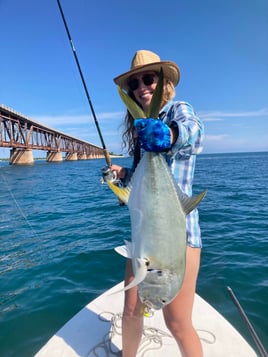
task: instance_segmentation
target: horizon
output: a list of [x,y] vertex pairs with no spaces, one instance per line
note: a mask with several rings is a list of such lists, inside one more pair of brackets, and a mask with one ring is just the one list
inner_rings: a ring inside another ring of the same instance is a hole
[[[241,154],[268,153],[268,150],[261,150],[259,151],[250,151],[220,152],[202,152],[196,156],[198,156],[198,157],[202,156],[217,155],[230,155]],[[44,150],[33,150],[33,155],[34,161],[39,160],[46,160],[46,151]],[[11,148],[6,148],[0,147],[0,161],[8,161],[9,159],[9,152]],[[109,150],[109,154],[113,157],[111,158],[131,158],[132,156],[125,154],[115,153]],[[105,160],[105,158],[91,158],[93,159],[79,160],[75,160],[78,161],[101,160]],[[6,154],[5,156],[1,156],[1,149],[5,150]],[[41,152],[43,152],[45,156],[42,156],[38,154]],[[63,156],[63,162],[65,161]]]

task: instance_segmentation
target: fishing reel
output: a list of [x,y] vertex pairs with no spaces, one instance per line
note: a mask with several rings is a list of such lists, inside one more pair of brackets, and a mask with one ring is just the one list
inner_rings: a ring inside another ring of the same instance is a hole
[[107,166],[106,166],[101,169],[102,173],[101,183],[103,184],[108,180],[113,183],[119,186],[121,182],[117,175],[116,171],[111,170],[111,168]]
[[[121,187],[123,186],[121,180],[118,178],[117,173],[116,171],[111,170],[111,168],[107,166],[102,168],[102,176],[101,180],[100,180],[102,184],[106,183],[107,179],[108,180],[114,184],[119,187]],[[124,206],[126,204],[118,198],[119,204],[120,206]]]

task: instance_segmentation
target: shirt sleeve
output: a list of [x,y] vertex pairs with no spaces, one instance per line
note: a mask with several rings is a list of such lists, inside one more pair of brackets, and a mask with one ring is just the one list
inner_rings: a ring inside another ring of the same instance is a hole
[[172,126],[177,125],[178,129],[178,137],[176,141],[173,145],[171,149],[171,154],[175,159],[186,160],[192,155],[198,154],[203,150],[204,127],[202,122],[195,113],[193,107],[189,103],[178,101],[173,104],[169,109],[166,114],[164,121],[167,125]]

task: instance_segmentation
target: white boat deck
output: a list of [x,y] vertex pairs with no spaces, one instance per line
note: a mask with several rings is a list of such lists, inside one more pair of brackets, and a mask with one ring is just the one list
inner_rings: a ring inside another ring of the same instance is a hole
[[[121,351],[121,316],[123,304],[123,293],[110,295],[114,292],[122,289],[122,283],[120,283],[90,303],[61,328],[36,355],[36,357],[75,357],[79,356],[96,357],[103,357],[121,355],[116,352]],[[196,294],[194,304],[193,321],[202,342],[204,357],[258,357],[255,352],[233,326],[211,306]],[[156,311],[152,317],[145,317],[144,323],[145,325],[143,337],[137,357],[177,357],[181,356],[176,343],[165,326],[161,311]]]

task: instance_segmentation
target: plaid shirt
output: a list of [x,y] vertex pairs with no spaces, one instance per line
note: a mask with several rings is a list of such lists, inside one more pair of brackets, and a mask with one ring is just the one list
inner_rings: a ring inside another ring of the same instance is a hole
[[[160,119],[170,127],[174,125],[178,126],[178,139],[172,146],[169,152],[163,154],[166,158],[167,162],[176,181],[183,192],[190,196],[192,195],[192,186],[194,175],[196,156],[197,154],[201,153],[203,146],[204,129],[203,124],[196,115],[191,105],[185,102],[177,101],[170,101],[163,109],[159,115]],[[187,242],[190,247],[202,247],[201,235],[199,221],[198,210],[196,208],[186,216]],[[128,182],[135,168],[130,169],[132,170],[127,169],[127,174],[123,182],[125,186]],[[145,152],[141,148],[141,156]],[[136,161],[134,157],[134,162]]]
[[[166,155],[166,159],[173,175],[181,190],[189,196],[192,196],[192,186],[194,175],[196,155],[202,152],[203,147],[204,129],[203,124],[196,115],[191,105],[185,102],[177,101],[168,103],[160,114],[160,118],[169,126],[176,125],[178,126],[178,138],[170,150]],[[189,246],[194,247],[202,247],[201,234],[200,230],[198,210],[196,208],[186,216],[187,240]]]

